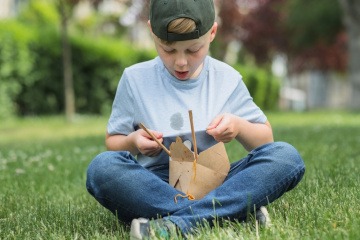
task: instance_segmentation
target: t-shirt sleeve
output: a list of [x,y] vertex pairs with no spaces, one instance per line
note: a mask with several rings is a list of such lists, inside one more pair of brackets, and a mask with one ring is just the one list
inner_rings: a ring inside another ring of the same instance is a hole
[[235,90],[231,96],[230,99],[229,103],[231,108],[231,112],[232,112],[236,115],[241,117],[244,118],[250,122],[257,123],[265,123],[267,120],[267,118],[263,112],[256,104],[250,94],[245,84],[242,79],[241,75],[239,75],[239,80]]
[[134,101],[128,78],[125,70],[122,76],[118,85],[115,97],[113,102],[111,115],[110,116],[107,127],[107,130],[110,135],[120,134],[127,135],[134,131],[133,123],[134,121]]

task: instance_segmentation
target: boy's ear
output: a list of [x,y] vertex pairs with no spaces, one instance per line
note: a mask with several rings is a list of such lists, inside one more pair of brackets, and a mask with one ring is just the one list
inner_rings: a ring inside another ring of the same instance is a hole
[[217,22],[214,22],[214,23],[210,31],[210,41],[211,43],[214,39],[216,35],[218,26]]
[[147,23],[149,29],[152,34],[152,28],[150,22],[150,20],[148,20]]

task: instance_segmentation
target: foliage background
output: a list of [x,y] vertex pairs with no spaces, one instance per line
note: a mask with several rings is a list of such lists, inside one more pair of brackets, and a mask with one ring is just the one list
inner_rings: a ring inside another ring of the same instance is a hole
[[[16,116],[60,114],[64,111],[64,96],[61,39],[59,31],[59,14],[54,4],[44,1],[32,1],[20,14],[18,18],[0,21],[0,119],[10,118]],[[96,34],[94,29],[98,27],[93,19],[101,17],[93,16],[86,20],[72,23],[69,39],[72,52],[76,112],[83,114],[109,114],[118,82],[125,67],[129,66],[135,63],[148,60],[157,55],[154,50],[137,48],[124,38],[121,32],[113,36],[102,34]],[[244,75],[244,81],[250,82],[249,89],[258,105],[266,110],[276,108],[280,80],[275,78],[269,70],[260,70],[253,64],[244,65],[241,67],[235,66]]]

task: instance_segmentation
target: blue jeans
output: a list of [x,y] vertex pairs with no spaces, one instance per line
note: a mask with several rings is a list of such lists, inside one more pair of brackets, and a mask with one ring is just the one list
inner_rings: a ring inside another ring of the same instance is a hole
[[281,142],[277,142],[264,145],[253,150],[243,159],[232,164],[228,175],[223,184],[198,201],[180,197],[175,204],[174,197],[180,192],[168,184],[168,170],[150,171],[141,166],[129,152],[118,152],[110,151],[99,154],[91,163],[88,169],[86,186],[90,194],[94,196],[98,202],[115,214],[121,221],[128,222],[135,218],[143,217],[151,219],[161,217],[173,221],[184,234],[190,232],[196,226],[206,220],[211,226],[214,219],[245,220],[249,212],[272,202],[297,185],[305,172],[305,166],[297,150],[289,144]]

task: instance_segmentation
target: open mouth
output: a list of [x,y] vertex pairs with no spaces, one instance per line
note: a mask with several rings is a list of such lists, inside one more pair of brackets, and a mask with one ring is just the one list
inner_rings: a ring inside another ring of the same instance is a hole
[[188,76],[189,71],[175,71],[175,76],[179,79],[186,79]]

